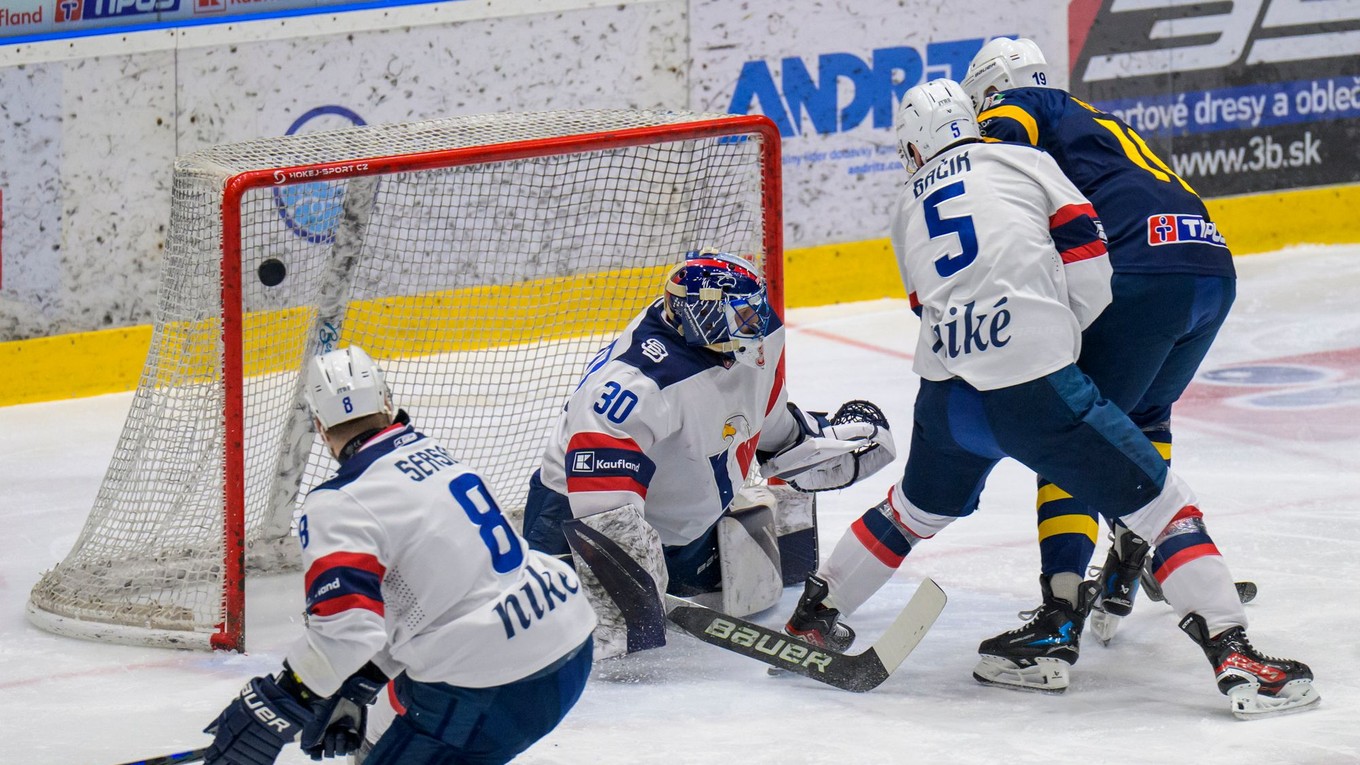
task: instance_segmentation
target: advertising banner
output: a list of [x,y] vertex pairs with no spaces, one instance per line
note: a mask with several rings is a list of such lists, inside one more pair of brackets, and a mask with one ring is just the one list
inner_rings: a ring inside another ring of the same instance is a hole
[[691,104],[695,109],[769,116],[782,133],[787,248],[886,237],[889,208],[906,175],[898,159],[893,123],[895,105],[908,88],[936,77],[962,78],[971,59],[989,37],[1026,34],[1060,57],[1064,47],[1065,11],[1055,3],[1038,9],[1028,4],[963,0],[948,4],[798,0],[782,3],[774,13],[751,13],[746,5],[719,0],[694,0],[690,6],[692,35]]
[[1071,5],[1071,91],[1096,106],[1119,116],[1146,139],[1179,175],[1207,197],[1360,181],[1360,165],[1355,159],[1360,132],[1360,4],[1352,0],[1236,0],[1232,2],[1195,3],[1182,0],[1075,0]]
[[417,4],[434,0],[395,0],[383,3],[365,3],[352,0],[0,0],[0,42],[6,43],[38,37],[51,39],[94,33],[104,30],[126,31],[157,26],[239,19],[245,16],[257,16],[275,11],[340,9],[357,6]]

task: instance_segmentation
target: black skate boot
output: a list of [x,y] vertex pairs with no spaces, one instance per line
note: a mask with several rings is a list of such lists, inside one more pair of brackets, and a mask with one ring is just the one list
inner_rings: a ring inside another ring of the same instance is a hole
[[1300,710],[1319,701],[1320,697],[1312,685],[1313,676],[1310,668],[1301,662],[1264,656],[1252,646],[1243,627],[1233,627],[1213,638],[1209,637],[1207,626],[1202,616],[1192,612],[1182,619],[1179,625],[1204,651],[1215,671],[1219,690],[1231,700],[1233,714],[1242,719],[1251,719]]
[[1150,550],[1150,544],[1122,526],[1112,533],[1111,544],[1105,562],[1096,578],[1100,588],[1091,617],[1091,629],[1102,643],[1108,644],[1117,631],[1120,619],[1130,614],[1139,589],[1145,561]]
[[805,582],[805,590],[784,629],[786,634],[812,644],[841,652],[847,650],[853,642],[855,634],[851,628],[839,622],[840,613],[838,609],[826,607],[823,603],[829,593],[826,581],[814,575],[810,575]]
[[1078,660],[1081,631],[1098,590],[1097,582],[1085,581],[1079,586],[1077,606],[1053,595],[1049,576],[1040,578],[1044,599],[1043,604],[1035,610],[1020,613],[1020,617],[1030,619],[1026,625],[983,641],[978,648],[981,659],[974,669],[973,676],[979,682],[1011,688],[1056,693],[1064,691],[1069,683],[1067,668]]

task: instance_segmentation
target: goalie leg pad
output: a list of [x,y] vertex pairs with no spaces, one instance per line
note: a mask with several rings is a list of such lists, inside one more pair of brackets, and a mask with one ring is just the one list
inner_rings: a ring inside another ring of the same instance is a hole
[[766,488],[773,496],[775,503],[773,507],[776,533],[778,542],[782,580],[784,586],[800,586],[816,571],[820,558],[817,532],[816,495],[800,492],[784,483],[771,483]]
[[774,496],[766,487],[745,488],[738,503],[743,504],[718,521],[717,531],[722,580],[722,611],[730,615],[746,616],[772,607],[778,603],[783,587],[780,552],[775,532]]
[[[665,645],[664,609],[660,606],[669,580],[662,548],[657,531],[644,521],[640,511],[632,504],[584,518],[570,520],[563,525],[587,598],[598,616],[598,624],[594,632],[596,661]],[[610,567],[609,571],[624,570],[625,576],[605,576],[604,568],[595,564],[601,555],[611,557],[622,556],[619,567]]]

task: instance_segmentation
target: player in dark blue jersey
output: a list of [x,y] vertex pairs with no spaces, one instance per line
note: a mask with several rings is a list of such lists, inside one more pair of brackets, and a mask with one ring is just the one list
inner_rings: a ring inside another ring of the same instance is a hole
[[[1235,274],[1230,250],[1194,189],[1155,154],[1130,126],[1053,86],[1046,60],[1033,40],[998,38],[987,43],[973,60],[962,84],[978,109],[984,140],[1026,143],[1047,151],[1077,188],[1091,201],[1105,228],[1112,269],[1112,303],[1083,334],[1078,366],[1094,381],[1102,394],[1130,416],[1169,462],[1171,457],[1170,409],[1189,384],[1228,313],[1235,296]],[[1056,598],[1077,606],[1079,584],[1093,553],[1099,528],[1095,512],[1040,476],[1037,505],[1045,606]],[[1119,619],[1130,612],[1149,550],[1158,540],[1141,540],[1116,524],[1111,549],[1100,574],[1092,628],[1106,643],[1113,636]],[[1177,564],[1157,551],[1142,579],[1151,587]]]

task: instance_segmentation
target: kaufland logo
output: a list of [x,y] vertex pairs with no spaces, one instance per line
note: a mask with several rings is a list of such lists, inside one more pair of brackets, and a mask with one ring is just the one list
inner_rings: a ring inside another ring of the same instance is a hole
[[226,11],[226,0],[194,0],[194,11],[196,14],[201,13],[214,13]]
[[39,6],[34,9],[26,11],[17,11],[6,8],[0,8],[0,27],[15,27],[42,24],[44,20],[43,15],[44,6]]
[[56,0],[55,21],[59,23],[177,11],[182,0]]
[[594,472],[594,465],[595,455],[593,451],[580,451],[575,454],[573,464],[573,472],[580,473],[585,473]]

